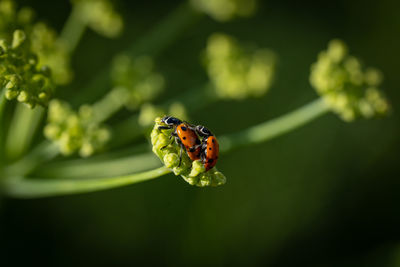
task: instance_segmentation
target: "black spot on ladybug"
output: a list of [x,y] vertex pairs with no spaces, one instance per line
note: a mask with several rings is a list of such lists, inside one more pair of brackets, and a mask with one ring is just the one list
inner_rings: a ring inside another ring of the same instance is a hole
[[215,160],[212,159],[208,159],[208,163],[211,163]]
[[211,146],[209,149],[210,150],[212,150]]
[[216,140],[212,139],[212,143],[215,143],[215,141]]
[[183,140],[186,140],[186,137],[183,137]]
[[181,126],[181,130],[184,131],[186,131],[188,129],[186,128],[187,127]]

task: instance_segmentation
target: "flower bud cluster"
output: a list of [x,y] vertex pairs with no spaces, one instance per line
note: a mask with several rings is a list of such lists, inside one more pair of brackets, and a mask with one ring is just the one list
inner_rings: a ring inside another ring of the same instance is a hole
[[115,10],[111,1],[107,0],[73,0],[72,3],[79,9],[80,17],[89,27],[98,33],[109,38],[114,38],[118,36],[122,32],[123,28],[123,21],[121,16]]
[[102,149],[104,145],[110,138],[110,131],[105,126],[98,123],[93,119],[94,116],[91,107],[86,105],[80,107],[78,113],[72,110],[68,103],[58,100],[53,100],[49,103],[48,118],[48,122],[44,129],[44,133],[46,137],[57,144],[60,150],[63,155],[70,155],[78,151],[81,157],[87,157],[91,155],[95,152]]
[[351,121],[358,117],[370,118],[379,115],[383,115],[387,113],[389,109],[389,104],[379,88],[382,80],[382,75],[378,70],[371,68],[364,68],[358,59],[348,54],[347,46],[341,40],[332,40],[329,44],[327,50],[323,51],[319,54],[318,59],[311,67],[310,82],[317,92],[325,101],[329,107],[341,117],[344,121]]
[[11,42],[8,42],[4,39],[0,40],[0,87],[5,87],[5,97],[9,100],[16,99],[20,102],[24,103],[31,108],[35,107],[37,104],[46,106],[52,94],[54,89],[49,68],[45,66],[39,67],[38,59],[37,55],[31,52],[25,31],[15,29]]
[[120,55],[115,58],[112,69],[112,79],[115,87],[124,89],[124,90],[128,91],[128,97],[122,100],[128,108],[134,109],[138,108],[142,104],[154,100],[162,91],[164,87],[164,79],[162,75],[154,71],[154,64],[152,59],[147,56],[143,56],[133,59],[126,55]]
[[216,20],[224,22],[232,19],[235,17],[247,17],[252,15],[256,9],[257,0],[191,0],[191,3],[194,8],[199,11],[207,14]]
[[55,84],[66,84],[72,79],[72,72],[70,66],[70,57],[65,47],[57,37],[57,33],[43,23],[33,23],[35,14],[32,9],[26,7],[18,9],[13,1],[9,0],[0,0],[0,49],[0,86],[6,87],[6,98],[10,100],[15,99],[26,104],[32,108],[38,104],[46,106],[54,90]]
[[156,118],[154,127],[151,133],[151,142],[153,147],[152,150],[160,159],[165,166],[173,171],[175,175],[180,175],[187,182],[192,185],[195,185],[200,187],[211,186],[217,186],[225,184],[226,180],[226,177],[214,167],[208,171],[205,171],[205,167],[200,160],[191,161],[186,152],[183,150],[181,155],[181,148],[172,138],[171,134],[172,130],[160,130],[158,126],[165,126],[161,121],[160,117]]
[[263,95],[268,91],[272,84],[275,71],[275,66],[276,60],[274,55],[269,49],[244,49],[230,36],[223,34],[214,34],[209,38],[206,50],[206,65],[209,76],[218,97],[225,99],[243,99],[247,97],[259,97]]

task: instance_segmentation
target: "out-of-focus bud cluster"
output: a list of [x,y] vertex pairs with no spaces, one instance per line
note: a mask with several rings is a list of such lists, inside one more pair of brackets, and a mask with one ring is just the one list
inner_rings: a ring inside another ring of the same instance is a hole
[[72,110],[68,103],[58,100],[53,100],[49,103],[48,118],[48,122],[44,129],[44,133],[46,137],[57,144],[60,150],[63,155],[70,155],[78,151],[81,157],[87,157],[91,155],[95,152],[102,149],[104,145],[110,138],[110,132],[106,127],[96,122],[93,118],[93,112],[91,107],[86,105],[80,107],[78,113]]
[[162,91],[164,87],[164,79],[162,75],[154,71],[154,65],[152,59],[147,56],[143,56],[133,59],[126,55],[120,55],[115,58],[112,69],[112,79],[115,88],[120,88],[127,91],[128,93],[126,98],[120,101],[124,101],[126,106],[131,109],[137,109],[142,104],[154,100]]
[[267,49],[244,49],[231,37],[224,34],[214,34],[209,38],[206,50],[206,65],[209,76],[217,96],[223,99],[243,99],[247,97],[259,97],[265,94],[269,89],[273,81],[275,70],[276,58],[273,52]]
[[189,0],[194,8],[199,11],[207,14],[216,20],[224,22],[232,19],[235,17],[247,17],[252,15],[256,11],[257,0]]
[[171,136],[171,130],[159,130],[158,126],[165,126],[161,121],[159,116],[155,121],[155,125],[151,133],[151,142],[153,146],[152,151],[158,156],[165,166],[173,171],[175,175],[180,175],[187,182],[192,185],[195,185],[200,187],[211,186],[217,186],[225,184],[226,180],[226,177],[214,167],[210,170],[206,172],[202,163],[198,160],[192,162],[187,155],[186,151],[182,151],[182,157],[180,161],[180,147]]
[[9,100],[16,99],[20,102],[27,104],[31,108],[38,104],[46,106],[52,94],[54,87],[50,77],[50,70],[45,66],[39,67],[37,55],[31,52],[25,31],[15,29],[11,42],[7,42],[4,38],[0,40],[0,87],[5,87],[5,97]]
[[42,66],[46,65],[51,69],[53,81],[59,85],[63,85],[69,83],[73,77],[73,73],[70,66],[70,56],[67,49],[65,44],[61,40],[57,38],[57,33],[52,29],[43,23],[40,22],[35,24],[32,28],[31,35],[31,47],[33,51],[38,54],[39,61],[39,65]]
[[32,25],[34,16],[34,13],[32,9],[25,7],[18,10],[17,9],[14,1],[10,0],[0,0],[0,38],[11,42],[12,34],[16,29],[22,29],[25,31],[29,31],[29,29]]
[[114,9],[112,2],[108,0],[72,0],[72,2],[79,10],[80,15],[80,19],[84,21],[89,27],[98,33],[109,38],[114,38],[118,36],[122,32],[123,28],[123,22],[122,18]]
[[138,123],[143,127],[148,127],[154,123],[154,119],[157,117],[163,116],[164,114],[168,114],[175,117],[179,118],[183,120],[187,120],[188,118],[187,112],[185,107],[182,103],[178,102],[173,102],[167,109],[148,103],[142,105],[140,109]]
[[46,105],[51,96],[54,89],[54,84],[64,84],[70,81],[72,74],[70,67],[69,57],[63,45],[57,40],[56,33],[51,29],[42,23],[33,24],[34,13],[32,9],[28,8],[17,9],[14,1],[8,0],[0,0],[0,37],[1,41],[0,56],[0,72],[1,76],[0,80],[1,84],[6,87],[6,95],[7,99],[16,99],[21,102],[25,103],[32,108],[37,104]]
[[310,82],[317,92],[325,101],[329,107],[341,117],[344,121],[351,121],[358,117],[369,118],[387,113],[389,109],[389,104],[379,89],[382,79],[382,75],[378,70],[371,68],[364,69],[358,59],[348,54],[347,46],[341,40],[332,40],[329,44],[327,50],[320,53],[317,62],[311,66]]

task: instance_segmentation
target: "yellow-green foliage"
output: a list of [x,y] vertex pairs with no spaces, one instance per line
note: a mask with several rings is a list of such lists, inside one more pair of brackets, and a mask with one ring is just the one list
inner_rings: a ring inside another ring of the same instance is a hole
[[123,28],[123,21],[121,16],[115,11],[111,1],[107,0],[73,0],[72,2],[79,10],[80,14],[80,19],[85,21],[88,26],[98,33],[107,37],[112,38],[116,37],[122,32]]
[[311,66],[310,82],[317,92],[331,108],[335,112],[345,121],[351,121],[358,117],[369,118],[378,115],[383,115],[387,113],[389,109],[389,104],[379,89],[382,79],[381,71],[371,68],[365,69],[357,58],[348,54],[347,46],[341,40],[332,40],[329,44],[327,50],[323,51],[319,54],[317,62]]
[[128,92],[127,97],[123,100],[128,108],[134,109],[138,108],[142,104],[154,100],[162,91],[164,87],[164,79],[162,75],[154,71],[154,64],[152,59],[147,56],[141,56],[135,59],[133,59],[126,55],[120,55],[115,58],[112,69],[112,76],[114,87],[123,89]]
[[223,34],[213,34],[208,41],[206,51],[206,65],[208,74],[218,97],[229,99],[242,99],[248,97],[258,97],[264,95],[269,89],[273,80],[275,69],[275,56],[269,49],[256,49],[248,50],[244,49],[230,36]]
[[44,129],[45,136],[57,144],[62,154],[67,155],[77,152],[83,157],[86,157],[101,149],[110,138],[110,132],[106,127],[96,122],[93,118],[93,113],[91,107],[85,105],[80,108],[78,113],[72,110],[68,103],[57,100],[52,100],[49,105],[48,118],[48,122]]
[[213,18],[218,21],[222,21],[222,22],[230,20],[237,16],[240,17],[247,17],[251,15],[255,12],[256,8],[257,2],[256,0],[191,0],[192,6],[196,9],[207,14]]

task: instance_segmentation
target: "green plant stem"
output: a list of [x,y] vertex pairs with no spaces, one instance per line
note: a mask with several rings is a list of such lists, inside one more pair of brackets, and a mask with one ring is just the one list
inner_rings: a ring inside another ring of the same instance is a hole
[[146,153],[136,154],[130,156],[111,159],[92,161],[81,159],[53,163],[49,163],[45,168],[39,170],[34,174],[43,177],[47,177],[70,178],[85,179],[85,177],[90,177],[94,178],[117,175],[122,175],[140,172],[161,166],[160,160],[151,152]]
[[72,53],[76,48],[80,40],[83,35],[86,28],[86,23],[82,20],[80,11],[79,6],[79,4],[74,4],[71,12],[61,32],[60,36],[60,40],[66,44],[68,49],[69,53]]
[[[133,42],[133,44],[125,53],[129,54],[131,57],[135,57],[139,55],[146,54],[155,57],[174,42],[179,36],[183,32],[202,17],[201,13],[196,12],[186,1],[170,13],[169,15],[159,22],[156,26],[140,39]],[[92,79],[81,93],[76,96],[73,100],[74,103],[89,103],[103,94],[109,85],[110,80],[111,64],[108,64],[108,66],[102,70]]]
[[165,167],[161,167],[156,169],[144,172],[123,176],[80,180],[56,179],[31,179],[20,177],[8,177],[3,181],[2,188],[5,194],[10,197],[21,198],[35,198],[56,196],[91,192],[124,186],[153,179],[167,174],[171,172],[171,170]]
[[124,89],[120,89],[116,88],[118,89],[113,89],[102,98],[98,101],[92,105],[93,111],[93,113],[95,116],[94,120],[97,122],[102,122],[106,120],[124,106],[125,102],[123,101],[126,97],[126,93]]
[[219,137],[220,147],[220,153],[226,153],[242,146],[253,145],[266,141],[284,134],[302,126],[311,121],[328,112],[329,110],[328,106],[324,103],[323,99],[318,99],[296,110],[277,118],[246,129],[237,133],[227,135]]
[[54,158],[59,154],[59,150],[56,144],[52,143],[48,141],[45,141],[33,149],[30,153],[14,163],[8,166],[5,170],[5,176],[17,176],[15,175],[23,176],[30,173],[34,169],[41,164]]
[[7,157],[12,160],[17,158],[21,156],[28,149],[31,144],[32,140],[44,114],[44,110],[42,107],[38,106],[33,109],[28,108],[27,106],[19,102],[16,107],[14,115],[9,127],[8,134],[5,146]]

